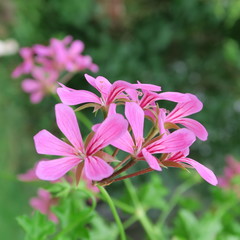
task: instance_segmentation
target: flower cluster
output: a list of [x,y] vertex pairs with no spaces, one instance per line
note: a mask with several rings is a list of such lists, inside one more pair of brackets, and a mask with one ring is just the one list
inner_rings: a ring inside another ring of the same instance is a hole
[[[208,135],[206,130],[202,124],[188,117],[188,116],[200,111],[203,106],[200,100],[194,95],[187,93],[167,92],[161,93],[161,88],[155,85],[138,83],[133,84],[123,81],[117,81],[112,84],[105,78],[101,76],[95,78],[85,74],[86,79],[99,93],[99,95],[85,90],[75,90],[62,85],[56,90],[62,102],[55,106],[56,121],[60,130],[65,136],[64,140],[59,139],[46,130],[43,130],[34,136],[35,147],[38,153],[41,154],[60,156],[60,158],[49,160],[43,159],[37,164],[36,171],[36,175],[43,180],[54,181],[62,177],[68,172],[74,170],[78,175],[85,175],[87,179],[101,185],[107,185],[111,183],[128,177],[135,176],[151,171],[162,171],[162,169],[167,167],[190,168],[195,168],[202,178],[213,185],[217,185],[217,180],[213,172],[198,162],[188,157],[190,147],[197,138],[205,141]],[[94,107],[94,112],[103,111],[104,120],[92,127],[92,130],[84,141],[82,137],[75,112],[88,107]],[[132,174],[117,178],[118,175],[138,163],[140,161],[145,161],[149,167]],[[161,107],[161,100],[176,102],[175,108],[171,111]],[[124,152],[126,156],[121,162],[117,158],[120,150]],[[146,135],[146,129],[147,121],[151,123],[152,127]],[[108,146],[115,149],[113,153],[105,152]],[[78,105],[82,105],[74,111],[69,105]],[[124,113],[121,113],[122,104],[124,107]],[[184,125],[184,129],[179,127]]]
[[87,69],[93,72],[98,72],[98,66],[92,62],[92,58],[87,55],[83,55],[84,45],[80,40],[73,41],[71,36],[67,36],[62,40],[51,38],[49,46],[40,45],[38,44],[31,47],[27,47],[20,49],[20,55],[24,61],[12,72],[12,77],[16,78],[24,74],[27,74],[31,76],[30,78],[26,78],[22,83],[22,87],[24,91],[30,94],[30,99],[32,103],[37,103],[41,101],[44,96],[49,93],[55,93],[57,86],[57,81],[62,75],[64,79],[67,80],[66,73],[74,73],[80,71],[87,70]]
[[235,178],[240,176],[240,162],[236,160],[233,156],[230,155],[226,157],[226,163],[227,163],[224,169],[224,175],[218,178],[219,182],[219,186],[226,189],[230,189],[234,190],[237,194],[240,197],[239,184],[236,184],[234,181]]

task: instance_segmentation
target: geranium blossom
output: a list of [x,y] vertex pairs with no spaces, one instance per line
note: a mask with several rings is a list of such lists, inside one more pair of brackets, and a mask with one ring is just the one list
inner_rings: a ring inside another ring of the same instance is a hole
[[98,155],[98,152],[108,145],[114,140],[120,137],[127,129],[127,121],[119,114],[107,117],[103,122],[89,142],[84,146],[82,138],[74,111],[69,107],[63,104],[57,104],[55,109],[56,113],[56,119],[58,127],[67,138],[70,144],[64,142],[56,137],[46,130],[40,131],[34,138],[35,145],[36,149],[39,154],[44,154],[60,156],[65,156],[56,160],[40,161],[38,165],[37,164],[36,174],[40,179],[53,181],[62,177],[66,173],[83,161],[84,165],[83,170],[87,178],[92,180],[99,181],[110,176],[113,172],[113,168],[103,160],[100,153]]
[[32,71],[32,77],[34,78],[30,78],[23,80],[22,85],[22,89],[26,92],[30,94],[30,99],[32,103],[39,103],[43,98],[46,94],[53,93],[56,91],[56,86],[58,77],[58,73],[55,71],[48,70],[48,71],[42,68],[38,67],[34,67]]
[[43,214],[47,215],[49,219],[50,220],[56,223],[58,222],[58,219],[56,215],[51,211],[51,207],[57,204],[58,200],[57,198],[53,198],[49,192],[44,189],[41,189],[41,187],[38,191],[38,196],[30,199],[30,205],[35,209],[39,211]]
[[121,93],[126,89],[129,88],[133,88],[135,87],[131,84],[127,82],[119,80],[120,81],[116,81],[112,84],[105,78],[101,76],[94,78],[87,74],[85,74],[85,77],[89,84],[90,84],[95,88],[98,90],[101,95],[100,97],[93,93],[85,90],[77,90],[69,88],[61,84],[62,87],[57,89],[57,92],[62,102],[67,105],[75,105],[85,103],[94,103],[98,106],[100,107],[102,106],[106,108],[117,99],[126,97]]
[[161,171],[158,161],[152,154],[163,153],[167,153],[179,151],[184,149],[192,144],[195,140],[195,136],[189,131],[185,129],[178,130],[171,134],[164,136],[160,139],[152,140],[150,144],[147,144],[144,148],[144,138],[143,134],[144,128],[144,112],[138,104],[134,102],[126,102],[125,107],[125,114],[130,124],[133,134],[133,139],[128,131],[118,139],[112,142],[112,145],[122,150],[131,154],[136,159],[141,159],[142,157],[146,160],[150,167],[156,170]]
[[[228,189],[235,188],[233,189],[238,188],[237,184],[235,184],[236,186],[235,187],[233,181],[234,177],[240,176],[240,162],[236,160],[233,156],[230,155],[226,157],[226,165],[224,169],[224,173],[223,176],[219,177],[219,183],[220,187],[225,188],[230,188]],[[239,195],[239,191],[238,189],[238,193]]]
[[98,66],[92,62],[92,58],[90,56],[82,55],[84,48],[84,43],[79,40],[72,41],[72,38],[68,36],[62,40],[57,39],[53,38],[50,41],[50,45],[46,46],[38,44],[33,47],[34,52],[37,56],[36,57],[36,61],[41,64],[46,68],[51,69],[55,69],[59,71],[65,70],[69,72],[81,71],[87,69],[88,69],[94,72],[98,72]]

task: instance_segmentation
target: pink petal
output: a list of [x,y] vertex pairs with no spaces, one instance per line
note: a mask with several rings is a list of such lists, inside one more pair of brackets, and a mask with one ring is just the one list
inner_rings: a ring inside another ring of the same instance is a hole
[[190,165],[195,168],[201,177],[209,183],[213,185],[217,185],[218,183],[218,181],[214,173],[209,169],[203,165],[192,159],[188,158],[184,158],[182,159],[177,160],[183,162],[184,162]]
[[71,43],[73,39],[73,37],[69,35],[65,37],[63,38],[65,39],[62,39],[63,44],[67,45]]
[[26,182],[39,180],[37,177],[35,171],[36,173],[36,166],[35,166],[31,169],[29,169],[26,173],[20,174],[17,176],[20,181],[26,181]]
[[163,92],[165,93],[160,93],[159,96],[159,100],[166,100],[176,102],[185,102],[191,100],[188,95],[189,94],[185,94],[176,92]]
[[43,99],[44,95],[43,91],[35,91],[37,92],[33,92],[30,96],[30,100],[33,104],[37,104],[38,103]]
[[200,111],[202,111],[201,110],[203,106],[202,102],[194,95],[190,94],[187,94],[190,99],[190,101],[185,102],[177,104],[177,105],[169,114],[166,121],[168,121],[170,122],[183,117],[191,115]]
[[179,129],[168,135],[159,140],[156,141],[147,146],[146,149],[151,153],[168,153],[175,152],[183,150],[191,145],[196,139],[195,135],[192,132],[192,131],[185,129]]
[[24,71],[23,70],[23,65],[22,64],[18,66],[13,70],[13,71],[11,75],[13,78],[17,78],[21,76],[22,75]]
[[116,114],[116,109],[117,105],[113,103],[111,104],[110,105],[108,111],[108,115],[110,116]]
[[96,95],[95,94],[85,90],[76,90],[69,88],[66,87],[63,85],[61,85],[65,87],[60,88],[57,88],[57,93],[62,102],[67,105],[75,105],[90,102],[101,104],[100,98]]
[[151,168],[155,170],[160,171],[162,170],[156,158],[153,156],[144,148],[143,150],[142,148],[142,153],[145,159]]
[[136,145],[139,146],[142,144],[143,138],[144,119],[144,112],[140,106],[136,103],[132,102],[126,102],[125,105],[125,114],[129,122],[133,132],[135,139]]
[[41,89],[41,85],[40,82],[39,82],[35,80],[30,79],[27,79],[23,80],[22,84],[22,88],[25,92],[29,93],[37,91],[40,89]]
[[84,167],[84,171],[86,175],[87,178],[94,181],[99,181],[110,176],[111,176],[114,171],[114,169],[107,163],[102,159],[96,156],[90,156],[85,159]]
[[101,125],[101,123],[99,123],[92,126],[92,131],[94,132],[98,131],[97,130]]
[[67,59],[67,53],[63,42],[57,39],[52,38],[50,41],[50,45],[54,52],[56,61],[60,64],[65,64],[65,63]]
[[82,153],[84,150],[84,146],[77,119],[75,114],[72,108],[67,106],[63,104],[56,104],[55,107],[56,118],[57,124],[59,128],[62,132],[76,149],[81,151]]
[[95,82],[97,80],[95,78],[87,74],[83,75],[85,76],[85,78],[88,82],[90,84],[95,88],[97,89],[97,86]]
[[144,108],[148,106],[149,105],[154,104],[155,106],[155,103],[158,99],[159,101],[159,94],[155,93],[156,92],[144,91],[144,94],[140,101],[140,104],[141,108]]
[[35,53],[42,56],[50,56],[52,53],[51,47],[50,49],[48,46],[44,46],[39,44],[35,44],[33,48]]
[[33,51],[31,48],[27,47],[22,47],[24,48],[21,48],[19,52],[22,58],[23,57],[24,59],[28,59],[32,57]]
[[108,94],[107,100],[106,101],[107,105],[108,105],[114,102],[114,101],[119,95],[121,93],[127,89],[130,88],[134,88],[134,86],[133,85],[129,83],[124,81],[118,80],[113,83],[111,88]]
[[54,181],[62,177],[69,171],[78,164],[81,160],[80,158],[74,157],[66,157],[57,159],[54,160],[40,161],[37,166],[36,170],[36,174],[38,178],[43,180]]
[[134,147],[135,145],[131,136],[127,130],[125,133],[116,140],[112,141],[111,144],[112,145],[117,148],[121,149],[123,151],[127,152],[131,154],[134,154]]
[[127,89],[125,90],[128,96],[133,101],[138,102],[139,94],[140,92],[135,89]]
[[102,95],[104,99],[106,99],[108,95],[112,85],[107,79],[101,76],[99,76],[95,79],[95,83],[98,90]]
[[33,75],[34,79],[39,80],[45,80],[46,76],[46,72],[45,69],[44,69],[40,67],[34,67],[32,71],[32,77]]
[[166,117],[166,110],[161,108],[160,110],[159,108],[158,123],[158,124],[160,135],[166,133],[166,130],[164,125]]
[[43,214],[47,214],[48,210],[48,206],[47,203],[45,203],[42,199],[36,198],[31,198],[30,201],[30,206],[35,209],[39,211]]
[[148,109],[144,110],[144,112],[145,116],[151,119],[151,121],[155,122],[156,120],[156,115],[152,112],[156,111],[152,109]]
[[98,151],[99,150],[105,147],[118,138],[127,131],[128,124],[127,122],[122,115],[118,114],[115,114],[111,116],[108,116],[98,128],[95,134],[89,143],[86,150],[87,154],[87,155],[91,155]]
[[181,124],[193,132],[197,137],[203,141],[206,141],[208,137],[208,133],[204,126],[202,124],[195,120],[187,118],[183,118],[178,120],[174,122]]
[[93,63],[89,66],[89,70],[95,73],[99,71],[99,69],[98,65],[97,65]]
[[72,56],[78,55],[79,54],[83,51],[84,47],[84,43],[83,42],[79,40],[75,40],[71,45],[68,50],[68,53]]
[[58,219],[56,215],[54,213],[50,212],[48,214],[49,221],[50,220],[55,223],[58,223]]
[[151,91],[161,91],[161,87],[153,84],[150,84],[140,83],[139,80],[137,84],[132,84],[138,89],[139,89]]
[[37,153],[42,154],[52,155],[61,156],[70,156],[75,155],[75,151],[73,147],[72,147],[68,144],[62,141],[56,137],[46,130],[43,130],[34,136],[34,140],[35,146]]

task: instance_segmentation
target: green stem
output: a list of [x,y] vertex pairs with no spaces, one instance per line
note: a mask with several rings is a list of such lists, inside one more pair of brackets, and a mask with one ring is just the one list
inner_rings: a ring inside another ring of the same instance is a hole
[[60,83],[65,84],[77,73],[75,72],[67,72],[59,81]]
[[98,186],[98,187],[100,191],[104,197],[107,203],[108,203],[113,215],[118,226],[119,231],[121,239],[122,240],[126,240],[126,237],[123,225],[118,214],[115,206],[114,203],[108,193],[104,187]]
[[125,224],[123,224],[125,229],[127,229],[138,220],[137,216],[135,215],[132,216],[127,220],[123,223]]
[[187,191],[189,189],[194,185],[197,183],[187,182],[186,182],[182,184],[175,190],[174,196],[171,199],[169,203],[157,222],[161,225],[159,226],[163,226],[163,225],[168,217],[169,215],[177,204],[183,193]]
[[[152,223],[147,216],[144,209],[139,200],[135,189],[130,180],[131,179],[125,179],[124,182],[131,198],[135,209],[136,209],[136,215],[138,219],[142,225],[148,236],[150,240],[159,240],[161,239],[160,236],[157,236],[155,230],[152,225],[153,225]],[[162,235],[161,232],[159,235]]]
[[116,206],[122,210],[130,214],[134,214],[135,210],[134,208],[123,202],[118,200],[119,199],[112,198],[113,201]]
[[79,120],[90,130],[91,130],[92,124],[92,123],[83,113],[79,111],[80,112],[75,112],[76,115]]

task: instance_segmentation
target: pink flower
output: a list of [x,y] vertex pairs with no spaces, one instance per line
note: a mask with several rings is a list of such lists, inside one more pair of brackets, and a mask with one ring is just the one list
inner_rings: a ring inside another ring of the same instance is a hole
[[234,184],[232,182],[233,178],[240,175],[240,162],[239,162],[232,156],[230,155],[226,157],[226,162],[227,164],[224,169],[224,175],[218,178],[219,179],[219,183],[220,187],[225,188],[234,188]]
[[203,105],[199,99],[195,96],[191,94],[187,94],[190,100],[185,102],[178,103],[176,107],[165,117],[163,117],[164,113],[162,113],[162,118],[166,118],[165,119],[166,124],[168,122],[176,124],[180,124],[184,126],[193,132],[197,137],[203,141],[207,140],[208,134],[204,126],[197,121],[186,117],[187,116],[191,115],[198,112],[202,109]]
[[26,74],[30,73],[32,69],[34,66],[33,54],[34,54],[32,49],[30,48],[25,47],[20,49],[20,55],[23,59],[23,63],[16,67],[14,71],[12,73],[12,77],[15,78],[16,78],[22,75],[22,74]]
[[133,134],[133,138],[128,131],[119,138],[111,143],[114,146],[124,151],[129,153],[137,159],[144,158],[152,169],[156,170],[161,171],[158,160],[152,155],[162,153],[169,153],[179,151],[184,149],[192,144],[195,140],[194,134],[190,131],[185,129],[181,129],[174,132],[168,135],[164,135],[161,139],[154,139],[144,147],[144,138],[143,134],[144,126],[144,112],[140,106],[136,103],[132,102],[126,102],[125,107],[125,114],[131,127]]
[[37,55],[36,59],[38,63],[40,63],[47,68],[56,70],[61,71],[65,70],[69,72],[80,71],[88,69],[94,72],[98,72],[98,66],[92,62],[92,58],[90,56],[86,56],[82,55],[84,49],[84,45],[82,41],[78,40],[72,41],[69,36],[61,40],[53,38],[50,41],[50,45],[48,46],[39,45],[35,45],[33,49]]
[[48,71],[42,68],[38,67],[34,67],[32,71],[33,79],[27,79],[23,80],[22,85],[23,90],[28,93],[30,94],[30,99],[32,103],[38,103],[43,99],[44,95],[48,94],[49,93],[55,92],[57,80],[58,78],[58,73],[54,71]]
[[151,84],[143,84],[137,83],[139,84],[134,84],[135,87],[140,89],[143,91],[141,92],[135,89],[126,89],[129,99],[137,103],[141,108],[145,110],[151,107],[152,108],[156,107],[156,102],[159,100],[164,100],[176,102],[185,102],[190,100],[187,94],[180,93],[176,92],[171,92],[157,93],[154,91],[161,91],[160,87],[157,89],[155,85],[151,85],[151,87],[146,87]]
[[39,211],[43,214],[48,216],[49,220],[50,220],[56,223],[58,222],[58,219],[56,215],[51,211],[51,207],[55,205],[57,205],[58,199],[56,198],[52,198],[51,194],[47,191],[43,189],[39,189],[38,192],[38,196],[30,199],[30,205],[35,209]]
[[126,89],[135,87],[131,84],[121,80],[117,81],[112,84],[105,78],[99,75],[96,79],[92,77],[85,73],[85,77],[88,82],[95,88],[100,92],[101,96],[99,97],[95,94],[91,92],[84,90],[75,90],[67,87],[62,84],[61,85],[62,87],[57,89],[57,92],[62,102],[67,105],[75,105],[85,103],[90,103],[88,102],[94,103],[100,106],[107,107],[116,100],[120,98],[124,98],[126,96],[125,95],[121,93]]
[[36,175],[35,170],[36,172],[36,164],[33,168],[29,169],[26,173],[20,174],[19,173],[18,178],[20,181],[24,181],[29,182],[39,180],[39,179]]
[[[189,153],[189,149],[187,149],[184,151],[178,152],[170,154],[162,163],[167,166],[168,166],[167,163],[171,165],[170,161],[171,162],[180,164],[180,166],[183,165],[183,167],[190,167],[190,166],[196,169],[196,170],[203,179],[209,183],[213,185],[217,185],[218,183],[218,181],[214,173],[209,169],[198,162],[190,158],[186,158]],[[182,164],[183,163],[185,164]]]
[[38,134],[34,136],[34,140],[36,149],[39,154],[44,154],[60,156],[65,156],[62,158],[46,161],[40,161],[37,166],[36,174],[40,179],[52,181],[61,178],[66,173],[81,162],[85,161],[83,171],[87,178],[95,181],[99,181],[110,176],[113,172],[113,168],[103,160],[99,151],[121,136],[127,129],[127,121],[119,114],[113,115],[106,118],[90,140],[86,144],[87,146],[84,145],[80,131],[74,111],[69,107],[63,104],[57,104],[55,108],[57,125],[68,140],[70,144],[64,142],[56,137],[46,130],[42,130]]

